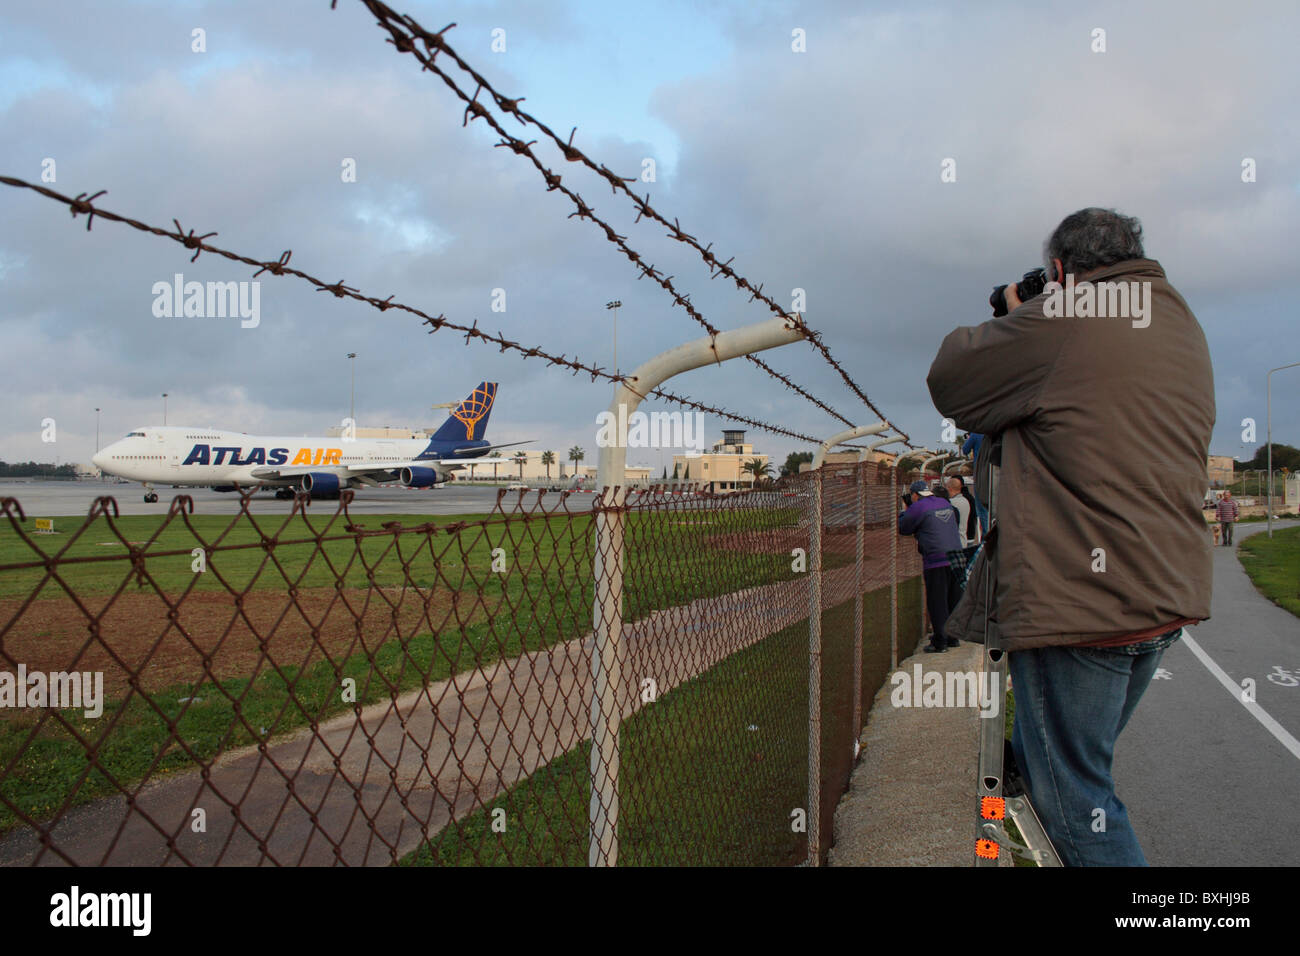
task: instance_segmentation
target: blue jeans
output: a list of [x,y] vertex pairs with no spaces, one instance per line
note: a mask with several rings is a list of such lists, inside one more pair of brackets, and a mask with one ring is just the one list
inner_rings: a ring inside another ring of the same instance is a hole
[[975,511],[980,529],[980,536],[987,535],[990,517],[988,511],[979,500],[978,496],[975,496]]
[[1147,866],[1124,804],[1117,798],[1111,773],[1115,743],[1147,687],[1163,654],[1163,647],[1141,653],[1125,650],[1076,647],[1048,647],[1010,652],[1008,659],[1015,701],[1012,747],[1034,806],[1064,866]]

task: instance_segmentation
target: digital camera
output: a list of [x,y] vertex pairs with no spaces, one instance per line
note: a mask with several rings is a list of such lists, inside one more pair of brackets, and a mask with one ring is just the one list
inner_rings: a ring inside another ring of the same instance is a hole
[[[1021,280],[1017,284],[1017,293],[1021,301],[1026,301],[1040,294],[1046,285],[1047,279],[1045,269],[1037,268],[1025,273]],[[995,287],[989,299],[995,317],[1006,315],[1009,312],[1005,294],[1008,285],[1004,284]]]

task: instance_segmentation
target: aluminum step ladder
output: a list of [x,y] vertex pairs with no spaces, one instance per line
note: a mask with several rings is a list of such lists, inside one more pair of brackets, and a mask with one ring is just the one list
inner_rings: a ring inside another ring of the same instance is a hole
[[[977,784],[975,858],[976,867],[1000,866],[1003,849],[1012,856],[1039,866],[1058,867],[1062,864],[1033,806],[1015,762],[1010,743],[1005,738],[1005,710],[999,708],[997,717],[981,718]],[[991,600],[991,575],[984,574],[986,619],[985,617],[983,664],[990,686],[1005,699],[1007,687],[1007,654],[1001,646],[997,625],[987,615]],[[989,458],[988,463],[990,524],[986,537],[994,532],[997,522],[996,514],[997,468]],[[1006,830],[1009,817],[1022,840],[1015,840]]]

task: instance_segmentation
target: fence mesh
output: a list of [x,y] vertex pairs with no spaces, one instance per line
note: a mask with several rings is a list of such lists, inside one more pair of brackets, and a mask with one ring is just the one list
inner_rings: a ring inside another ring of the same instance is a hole
[[[678,486],[599,496],[591,513],[569,493],[501,492],[491,515],[466,520],[401,522],[349,515],[350,491],[332,512],[300,495],[290,515],[263,514],[250,494],[235,517],[195,516],[189,497],[177,497],[164,517],[120,517],[113,499],[101,497],[75,530],[53,536],[34,534],[17,501],[4,498],[0,565],[0,863],[11,865],[795,864],[824,855],[866,712],[891,667],[891,601],[897,601],[897,655],[907,655],[921,636],[920,561],[907,539],[891,550],[896,509],[887,468],[832,466],[750,491],[716,495]],[[811,576],[820,562],[820,672],[810,651]],[[601,604],[596,580],[618,565],[623,573],[617,601]],[[810,782],[809,757],[814,730],[819,756]],[[809,551],[819,523],[820,561]],[[593,713],[599,754],[593,775]],[[810,710],[810,683],[821,687]]]

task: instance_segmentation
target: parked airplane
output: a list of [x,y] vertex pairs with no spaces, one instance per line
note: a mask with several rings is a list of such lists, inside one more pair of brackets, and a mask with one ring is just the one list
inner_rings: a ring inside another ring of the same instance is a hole
[[430,439],[369,439],[261,437],[240,433],[180,426],[140,427],[96,454],[91,461],[105,473],[143,483],[146,503],[159,500],[151,485],[209,486],[219,491],[268,486],[277,488],[277,497],[288,498],[299,488],[316,496],[336,495],[342,489],[396,482],[408,487],[428,487],[451,479],[454,471],[474,463],[493,449],[526,443],[489,444],[483,437],[497,391],[497,383],[483,382],[457,406]]

